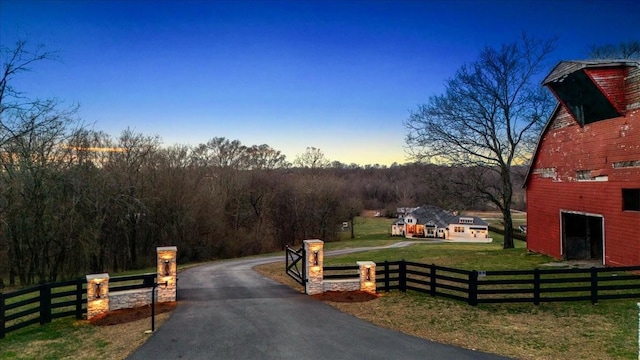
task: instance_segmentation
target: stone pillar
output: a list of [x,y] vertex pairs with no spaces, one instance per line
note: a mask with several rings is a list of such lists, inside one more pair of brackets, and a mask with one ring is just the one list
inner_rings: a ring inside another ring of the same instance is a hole
[[109,311],[109,275],[105,272],[100,274],[94,274],[86,275],[87,283],[87,319],[90,319],[100,315],[105,314]]
[[317,239],[303,240],[306,258],[304,259],[305,263],[305,277],[307,281],[305,287],[305,293],[309,295],[319,294],[323,292],[323,241]]
[[359,266],[360,282],[360,290],[371,293],[376,293],[376,266],[375,262],[369,261],[358,261],[357,264]]
[[159,284],[157,288],[157,302],[176,302],[177,286],[177,247],[173,246],[166,247],[157,247],[157,283]]

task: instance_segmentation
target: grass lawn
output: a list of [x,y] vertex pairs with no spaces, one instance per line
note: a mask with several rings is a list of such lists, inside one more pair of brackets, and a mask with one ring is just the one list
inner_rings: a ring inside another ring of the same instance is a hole
[[[4,339],[0,340],[0,359],[124,359],[150,336],[144,332],[150,328],[150,318],[112,326],[100,327],[95,327],[85,320],[77,320],[71,316],[52,320],[52,322],[43,326],[33,325],[6,334]],[[116,274],[116,276],[136,275],[155,271],[156,267]],[[170,313],[156,314],[156,326],[159,327],[169,317]],[[9,303],[13,303],[28,300],[39,293],[31,293],[12,299]],[[32,307],[38,307],[38,302],[13,310],[13,312],[25,310]],[[75,285],[56,289],[57,293],[76,289]],[[65,298],[58,298],[56,302],[75,299],[75,295]],[[118,285],[141,282],[139,281],[119,282]]]
[[[380,298],[364,303],[329,303],[334,307],[378,325],[435,341],[523,359],[637,359],[638,308],[635,300],[604,300],[594,307],[590,302],[531,304],[483,304],[473,307],[461,302],[411,292],[405,293],[395,291],[381,294]],[[149,328],[149,319],[97,329],[86,322],[69,317],[55,320],[45,326],[34,325],[8,334],[0,343],[0,359],[123,359],[149,337],[143,331]],[[378,250],[325,258],[326,265],[352,264],[357,260],[406,260],[475,270],[530,269],[552,260],[545,256],[527,254],[524,242],[516,241],[516,249],[502,250],[500,235],[492,234],[494,242],[489,244],[435,243],[416,244],[406,248]],[[355,223],[356,239],[349,240],[349,231],[342,232],[343,240],[324,244],[326,250],[359,247],[376,247],[407,239],[389,237],[391,219],[377,218],[359,218]],[[300,290],[300,286],[284,274],[284,253],[281,253],[283,261],[258,267],[258,271]],[[157,315],[156,326],[160,325],[170,314]]]
[[[395,291],[381,294],[381,298],[365,303],[329,302],[332,306],[378,325],[435,341],[523,359],[638,359],[638,300],[603,300],[596,305],[586,302],[544,303],[538,306],[531,304],[481,304],[475,308],[462,302],[411,292],[403,293]],[[350,265],[360,260],[383,261],[406,260],[472,270],[503,270],[532,269],[554,260],[546,256],[527,254],[525,242],[515,241],[516,249],[502,250],[502,237],[493,233],[494,242],[490,244],[438,243],[416,244],[405,248],[376,250],[325,258],[325,265]],[[383,219],[363,219],[362,228],[372,229],[378,235],[362,235],[359,240],[345,241],[343,247],[373,246],[394,240],[379,227]],[[262,265],[257,271],[302,291],[302,287],[289,278],[282,270],[284,265],[280,263]],[[331,249],[332,243],[325,243],[326,250]]]
[[[89,324],[87,320],[77,320],[71,316],[66,318],[55,319],[50,323],[43,326],[35,325],[9,333],[4,339],[0,340],[0,359],[81,359],[120,360],[125,358],[151,336],[143,332],[150,329],[150,318],[113,326],[97,327]],[[156,316],[156,328],[160,327],[169,316],[168,312]]]

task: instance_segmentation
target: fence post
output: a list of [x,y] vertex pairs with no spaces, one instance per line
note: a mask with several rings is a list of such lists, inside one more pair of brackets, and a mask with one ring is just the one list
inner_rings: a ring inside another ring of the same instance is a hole
[[468,291],[469,289],[468,298],[468,304],[472,306],[477,306],[478,302],[478,295],[477,291],[478,281],[478,273],[476,270],[472,270],[474,271],[469,272],[469,278]]
[[399,290],[403,292],[406,292],[406,263],[404,259],[400,262],[399,267]]
[[534,301],[534,305],[537,305],[536,306],[540,304],[540,284],[541,286],[540,277],[540,271],[538,268],[534,269],[534,284],[533,282],[534,288],[534,295],[533,293]]
[[437,272],[436,265],[432,263],[430,266],[430,295],[434,297],[437,295],[437,283],[436,281],[437,277],[436,270]]
[[40,318],[39,316],[40,326],[51,322],[51,291],[50,284],[43,284],[39,286],[40,290],[39,295],[40,293]]
[[306,281],[305,286],[305,294],[310,295],[319,294],[324,292],[323,283],[323,273],[324,251],[323,247],[324,245],[324,241],[317,239],[310,239],[308,240],[303,240],[303,243],[305,254],[303,261],[307,263],[305,266],[305,277]]
[[82,307],[83,301],[82,297],[83,293],[83,280],[82,278],[78,278],[76,284],[76,310],[75,308],[76,314],[75,313],[76,319],[81,320],[82,318]]
[[390,291],[390,277],[389,270],[390,272],[388,261],[385,260],[384,265],[384,283],[385,291],[388,292]]
[[87,321],[97,316],[107,313],[109,310],[109,277],[108,273],[102,273],[100,274],[94,274],[86,275],[87,287]]
[[177,299],[177,246],[165,246],[156,248],[157,273],[156,278],[156,283],[161,283],[167,285],[157,288],[157,303],[166,302],[175,302]]
[[376,292],[376,266],[375,262],[369,261],[358,261],[357,264],[359,268],[360,291],[363,291],[375,294]]
[[596,267],[591,267],[591,301],[593,305],[597,304],[598,298],[598,279],[597,281],[598,272]]
[[4,339],[5,335],[5,324],[6,326],[5,319],[5,301],[4,294],[0,292],[0,339]]

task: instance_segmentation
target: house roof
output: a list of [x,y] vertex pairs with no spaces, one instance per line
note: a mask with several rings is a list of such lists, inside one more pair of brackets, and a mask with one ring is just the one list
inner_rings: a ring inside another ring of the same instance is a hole
[[428,225],[434,225],[440,227],[446,227],[449,223],[449,219],[455,215],[438,207],[431,205],[425,205],[417,208],[409,214],[417,218],[417,224]]
[[470,225],[475,225],[488,226],[489,224],[485,221],[479,218],[480,217],[470,216],[456,216],[450,219],[450,224],[459,224],[460,222],[460,218],[470,219],[474,219],[472,224],[465,223],[465,224]]
[[452,213],[432,205],[425,205],[417,208],[408,215],[414,216],[417,220],[417,224],[434,226],[443,228],[451,224],[460,224],[460,218],[473,219],[473,223],[465,223],[465,225],[473,225],[488,226],[487,222],[475,216],[465,216],[455,215]]

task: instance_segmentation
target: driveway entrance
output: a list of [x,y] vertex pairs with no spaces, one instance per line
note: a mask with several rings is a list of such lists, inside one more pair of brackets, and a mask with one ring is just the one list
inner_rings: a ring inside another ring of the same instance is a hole
[[243,259],[230,261],[222,261],[189,269],[179,274],[178,293],[178,305],[164,325],[128,359],[359,359],[506,359],[499,356],[436,343],[375,326],[367,322],[341,312],[330,306],[256,273],[252,268],[260,264],[283,260],[281,256],[276,258]]

